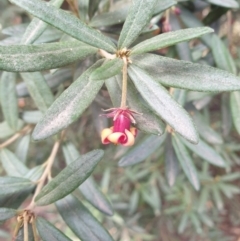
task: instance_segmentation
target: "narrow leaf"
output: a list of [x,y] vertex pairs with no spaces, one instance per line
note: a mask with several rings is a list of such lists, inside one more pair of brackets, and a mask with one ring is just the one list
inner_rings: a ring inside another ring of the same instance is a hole
[[[0,46],[0,70],[4,70],[12,72],[31,72],[49,69],[53,69],[67,65],[71,64],[88,56],[97,52],[97,49],[90,46],[77,41],[71,41],[67,42],[51,43],[46,44],[36,45],[20,45],[4,46]],[[43,1],[36,1],[40,3]]]
[[131,54],[139,54],[147,52],[153,51],[173,45],[174,45],[181,42],[190,40],[198,37],[207,33],[211,33],[214,30],[208,27],[198,27],[196,28],[191,28],[183,29],[171,32],[161,34],[154,37],[146,40],[133,47],[132,51],[131,49]]
[[166,135],[162,136],[150,136],[145,139],[139,144],[137,145],[128,152],[122,157],[118,163],[119,166],[124,167],[134,165],[143,161],[149,156],[154,153],[157,149],[159,149],[162,144],[164,143]]
[[239,8],[239,5],[237,1],[233,0],[207,0],[209,3],[224,7],[229,8]]
[[215,150],[202,140],[200,138],[197,145],[194,145],[186,141],[182,138],[181,137],[182,142],[192,151],[205,160],[214,165],[221,167],[226,167],[226,164],[224,160]]
[[17,214],[17,211],[13,209],[5,208],[0,208],[0,222],[4,221],[13,217]]
[[239,91],[235,91],[231,93],[230,94],[230,105],[233,121],[235,127],[238,133],[240,133],[240,116],[239,112],[240,108],[240,93]]
[[84,205],[73,196],[70,195],[59,201],[56,204],[59,212],[64,220],[74,233],[83,241],[113,241],[112,237],[109,234],[101,225],[97,220],[87,209]]
[[178,88],[199,91],[212,91],[210,92],[229,91],[240,90],[240,78],[232,74],[222,70],[205,65],[197,64],[185,61],[181,61],[152,54],[144,54],[131,57],[133,63],[143,69],[147,72],[158,82],[164,85]]
[[80,184],[84,182],[93,171],[98,162],[100,161],[103,156],[104,152],[101,150],[94,150],[80,157],[80,158],[73,162],[64,169],[45,186],[35,200],[37,205],[41,206],[50,204],[64,197],[75,190]]
[[224,204],[219,190],[217,186],[213,186],[212,190],[213,198],[213,199],[218,210],[221,210],[219,211],[223,210]]
[[21,76],[25,83],[31,96],[39,110],[43,111],[44,113],[53,102],[54,100],[54,97],[42,74],[39,72],[34,72],[32,73],[21,73]]
[[18,104],[15,87],[16,83],[16,77],[17,77],[16,73],[4,72],[3,72],[1,77],[0,88],[0,100],[4,117],[5,120],[12,129],[17,130],[18,120]]
[[33,185],[34,186],[32,182],[29,180],[24,178],[16,177],[0,177],[0,196],[4,196],[13,194],[22,190],[22,191],[28,189],[26,190],[32,189]]
[[172,139],[170,134],[168,134],[167,139],[165,145],[165,173],[168,183],[170,187],[174,185],[179,171],[179,167],[178,162],[174,149],[172,145]]
[[128,15],[124,24],[119,38],[118,47],[119,49],[128,48],[136,39],[147,24],[148,24],[151,17],[153,13],[154,8],[157,1],[155,0],[133,0],[131,6],[129,10]]
[[123,8],[118,9],[115,11],[108,12],[101,14],[95,15],[91,20],[89,24],[91,25],[89,26],[98,27],[109,26],[122,23],[124,22],[126,18],[128,13],[129,5],[127,4],[122,7]]
[[4,169],[9,176],[13,176],[20,177],[24,176],[29,170],[16,156],[16,155],[9,150],[4,148],[0,151],[0,156],[2,165]]
[[27,156],[30,142],[30,134],[23,136],[18,143],[16,149],[15,148],[15,153],[16,157],[24,163],[26,163]]
[[179,161],[181,166],[183,170],[190,182],[196,190],[199,190],[200,186],[200,184],[197,171],[191,158],[186,148],[179,137],[176,136],[178,135],[174,135],[172,139],[173,141],[173,146]]
[[209,143],[212,144],[223,144],[223,140],[220,134],[210,127],[206,122],[203,117],[198,111],[194,111],[193,117],[194,123],[195,123],[199,133],[199,135]]
[[[181,15],[180,13],[179,17],[185,26],[191,28],[200,27],[204,26],[202,22],[191,12],[189,11],[185,8],[180,8],[181,12]],[[205,35],[201,36],[201,39],[207,46],[211,48],[212,44],[212,39],[210,34]]]
[[2,195],[1,191],[0,193],[0,206],[3,207],[9,208],[18,209],[20,205],[24,202],[33,191],[34,187],[32,185],[31,187],[22,189],[17,189],[15,192],[6,194],[7,195]]
[[109,201],[108,200],[98,188],[93,178],[89,177],[84,183],[80,185],[79,189],[83,195],[86,200],[90,203],[97,209],[107,215],[112,216],[113,214],[113,209]]
[[22,118],[24,121],[24,122],[32,124],[37,124],[42,117],[43,117],[43,113],[40,111],[24,111],[22,114]]
[[40,140],[52,135],[65,128],[72,123],[78,119],[78,118],[89,105],[91,104],[104,82],[105,81],[93,81],[89,80],[90,74],[103,62],[100,60],[85,72],[66,90],[56,100],[51,106],[48,110],[35,128],[33,134],[33,138],[36,140]]
[[9,0],[13,3],[24,9],[38,18],[50,24],[66,33],[79,40],[86,43],[98,48],[103,49],[110,52],[115,52],[116,48],[111,40],[100,33],[100,32],[89,27],[83,22],[79,19],[72,15],[62,10],[58,9],[54,7],[49,3],[37,0]]
[[102,66],[93,71],[91,75],[90,76],[90,80],[104,80],[112,77],[120,73],[121,73],[123,65],[123,60],[119,58],[116,58],[112,60],[109,60],[103,63]]
[[[49,25],[46,23],[42,21],[37,18],[33,18],[31,22],[28,26],[22,38],[21,43],[24,44],[31,44],[37,39],[39,38],[44,31]],[[62,4],[65,1],[63,0],[51,0],[49,3],[54,6],[59,8]]]
[[40,217],[38,217],[36,221],[37,227],[38,232],[43,241],[72,241],[67,236],[54,226],[46,220]]
[[216,35],[213,35],[212,38],[212,51],[214,59],[218,68],[228,71],[236,75],[237,71],[235,63],[229,51],[221,39],[221,38]]
[[[3,122],[1,122],[0,125],[0,139],[3,139],[8,137],[16,133],[16,130],[13,130],[13,129],[9,127],[8,123],[5,121]],[[23,122],[21,119],[18,119],[17,130],[20,130],[23,126],[24,123]]]
[[154,13],[153,14],[155,15],[163,12],[174,5],[178,4],[177,3],[176,1],[172,0],[160,0],[162,1],[157,1],[155,5],[154,10],[153,9]]
[[183,233],[186,228],[188,223],[189,215],[188,213],[183,213],[183,214],[179,223],[178,229],[178,233],[181,234]]
[[152,79],[151,75],[149,75],[144,71],[137,66],[131,65],[129,69],[129,74],[135,85],[137,89],[138,89],[142,96],[153,110],[165,121],[177,132],[192,143],[198,143],[198,135],[193,124],[191,119],[187,112],[176,102],[172,98],[169,94],[166,89]]
[[[113,214],[113,210],[111,205],[109,201],[108,200],[99,189],[95,183],[93,179],[93,178],[90,177],[82,183],[79,187],[79,189],[86,200],[91,204],[97,209],[107,215],[112,216]],[[67,164],[69,164],[75,160],[80,157],[80,154],[72,143],[68,142],[63,145],[63,150],[64,156],[67,162]]]

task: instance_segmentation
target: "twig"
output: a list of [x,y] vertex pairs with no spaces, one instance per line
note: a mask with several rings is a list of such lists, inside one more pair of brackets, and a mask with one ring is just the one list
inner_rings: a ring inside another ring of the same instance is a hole
[[50,177],[51,177],[51,169],[54,162],[56,156],[65,132],[62,132],[61,134],[61,138],[57,141],[55,143],[52,149],[52,151],[49,157],[46,162],[46,167],[41,177],[38,182],[37,187],[35,191],[34,195],[30,204],[26,209],[28,210],[32,210],[35,206],[35,201],[34,201],[36,197],[40,192],[43,187],[46,180]]

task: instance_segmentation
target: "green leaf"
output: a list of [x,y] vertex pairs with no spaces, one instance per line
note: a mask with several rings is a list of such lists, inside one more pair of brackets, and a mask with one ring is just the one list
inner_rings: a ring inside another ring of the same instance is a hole
[[67,236],[54,226],[46,220],[40,217],[38,217],[36,221],[37,229],[39,234],[43,241],[72,241]]
[[53,102],[54,101],[54,97],[42,74],[39,72],[34,72],[32,73],[21,73],[21,76],[26,84],[29,92],[30,92],[31,96],[39,110],[43,111],[44,113]]
[[36,166],[29,170],[24,177],[32,181],[33,182],[37,182],[41,177],[45,169],[44,165],[40,165]]
[[73,196],[70,195],[59,201],[56,204],[59,212],[64,220],[73,232],[83,241],[113,241],[112,237],[109,234],[101,225],[93,215],[88,211],[84,205]]
[[96,15],[92,18],[89,24],[90,24],[90,26],[96,27],[109,26],[122,23],[124,22],[127,16],[129,6],[126,4],[127,6],[124,5],[122,8],[118,9],[115,11],[107,12],[102,14]]
[[118,46],[119,49],[128,48],[136,39],[147,24],[148,24],[153,13],[154,8],[157,1],[158,0],[133,0],[126,19],[119,37]]
[[3,148],[0,152],[0,156],[3,168],[9,176],[13,176],[20,177],[24,176],[29,170],[16,156],[16,155],[7,149]]
[[161,34],[154,37],[146,40],[133,47],[131,51],[131,55],[135,54],[139,54],[147,52],[153,51],[173,45],[174,45],[181,42],[190,40],[198,37],[207,33],[210,33],[214,31],[214,30],[208,27],[196,27],[198,28],[193,28],[183,29],[171,32]]
[[176,136],[178,135],[174,135],[172,139],[173,141],[173,146],[179,161],[181,166],[183,170],[190,182],[196,190],[199,190],[200,188],[200,184],[197,171],[191,158],[186,148],[179,137]]
[[186,228],[188,223],[189,215],[188,213],[183,213],[183,214],[179,223],[178,229],[178,233],[181,234],[183,233]]
[[112,216],[114,211],[109,201],[108,200],[98,188],[93,178],[89,177],[84,183],[80,185],[79,189],[83,195],[85,199],[97,209],[105,214],[109,216]]
[[[183,42],[176,44],[175,48],[177,53],[177,54],[181,60],[184,60],[193,62],[193,60],[192,53],[190,49],[189,44],[188,42]],[[172,12],[169,16],[169,23],[172,29],[172,31],[180,30],[182,27],[178,16]],[[200,55],[201,57],[202,55],[202,51]]]
[[[113,210],[111,204],[99,189],[95,183],[93,179],[93,178],[90,177],[82,183],[79,187],[79,189],[86,200],[91,204],[97,209],[107,215],[112,216],[113,214]],[[80,153],[79,153],[74,145],[70,142],[63,144],[63,151],[67,164],[69,164],[75,160],[80,157]]]
[[16,148],[15,150],[15,154],[18,159],[22,161],[20,162],[26,163],[27,157],[30,141],[30,134],[23,136],[18,143]]
[[32,188],[34,185],[31,181],[25,178],[15,177],[0,177],[0,196],[4,196],[13,194],[18,192],[21,191],[32,189]]
[[237,2],[234,0],[207,0],[209,3],[224,7],[229,8],[239,8],[239,6],[238,2]]
[[98,48],[103,49],[109,52],[115,52],[116,48],[112,41],[107,37],[106,37],[98,31],[89,27],[83,22],[79,19],[72,15],[62,10],[56,8],[45,2],[37,0],[9,0],[13,3],[24,9],[38,18],[50,24],[66,33],[79,40],[93,46]]
[[168,133],[167,138],[165,145],[165,173],[169,186],[172,187],[175,183],[179,171],[179,167],[178,162],[174,149],[172,145],[172,138],[170,134],[169,135]]
[[221,196],[220,192],[217,186],[213,186],[212,190],[213,198],[214,201],[216,206],[219,211],[223,210],[224,204],[224,203]]
[[[89,24],[90,26],[97,27],[109,26],[122,23],[124,22],[128,14],[128,11],[131,5],[129,2],[125,2],[119,7],[115,7],[116,10],[96,15],[92,18]],[[177,2],[172,0],[160,0],[162,1],[157,1],[154,8],[154,15],[158,14],[164,11],[174,5],[178,3]]]
[[94,150],[80,157],[80,158],[73,162],[64,169],[45,186],[44,187],[36,198],[35,201],[37,205],[41,206],[50,204],[64,197],[75,190],[77,187],[87,179],[103,156],[104,152],[101,150]]
[[88,15],[89,5],[89,0],[79,0],[78,2],[78,6],[80,17],[80,18],[83,22],[87,22],[89,17]]
[[17,211],[13,209],[5,208],[0,208],[0,222],[7,220],[13,217],[17,214]]
[[210,127],[208,123],[207,124],[203,117],[198,111],[194,111],[193,117],[194,123],[195,123],[200,136],[204,139],[211,144],[223,144],[223,140],[220,134]]
[[109,60],[103,63],[102,66],[101,66],[92,72],[90,76],[90,80],[104,80],[112,77],[120,73],[121,73],[123,65],[123,60],[119,58],[116,58],[112,60]]
[[202,21],[204,25],[208,26],[216,22],[227,13],[228,10],[229,12],[229,9],[222,7],[213,7],[215,8],[211,8],[211,12],[210,10],[209,13],[204,17]]
[[177,3],[176,1],[172,0],[160,0],[162,1],[157,1],[156,3],[153,11],[154,11],[153,15],[155,15],[163,12],[174,5],[178,4]]
[[[28,26],[21,40],[21,44],[30,44],[34,43],[35,40],[39,38],[44,31],[49,25],[46,23],[42,21],[37,18],[33,18],[31,22]],[[54,6],[59,8],[62,4],[65,1],[63,0],[51,0],[49,3]]]
[[128,213],[129,215],[133,215],[136,211],[138,207],[140,197],[138,189],[137,191],[135,188],[131,194],[129,201]]
[[219,189],[223,192],[226,197],[231,198],[235,195],[240,193],[240,191],[239,187],[229,184],[221,183],[219,185]]
[[135,146],[122,157],[118,163],[119,166],[124,167],[134,165],[143,161],[149,156],[154,153],[157,149],[159,149],[162,144],[164,143],[165,139],[166,136],[153,136],[153,135],[146,138],[139,144],[138,144]]
[[232,74],[222,70],[205,65],[197,64],[185,61],[181,61],[152,54],[141,54],[143,55],[132,56],[131,59],[134,64],[145,70],[147,73],[151,75],[154,80],[164,85],[178,88],[183,89],[199,91],[209,91],[213,92],[226,91],[232,91],[240,89],[240,78]]
[[145,202],[153,209],[156,216],[160,215],[161,205],[161,201],[159,192],[159,188],[158,188],[155,183],[154,185],[150,185],[152,186],[148,189],[142,189],[142,197]]
[[201,227],[201,224],[199,219],[199,215],[195,214],[197,213],[192,212],[191,214],[190,212],[190,219],[192,224],[195,228],[196,232],[199,234],[201,234],[203,231]]
[[24,121],[24,122],[32,124],[37,124],[42,117],[43,119],[43,113],[40,111],[24,111],[22,114],[22,118]]
[[97,11],[98,10],[99,4],[101,0],[89,0],[89,5],[88,14],[90,19],[92,18]]
[[12,129],[17,130],[18,120],[18,104],[15,86],[16,88],[16,77],[17,77],[16,73],[4,72],[3,72],[1,77],[0,88],[0,100],[4,117],[5,120]]
[[240,133],[240,113],[239,115],[240,111],[239,112],[240,108],[240,93],[239,91],[235,91],[231,93],[230,94],[230,105],[233,121],[235,127],[238,133],[239,135]]
[[[128,81],[127,102],[127,106],[131,109],[136,111],[141,114],[139,115],[135,115],[134,117],[136,121],[136,124],[137,128],[147,133],[152,134],[162,135],[163,134],[165,130],[165,126],[161,119],[145,106],[146,104],[143,100],[139,98],[138,93],[136,89],[130,81]],[[120,106],[121,96],[121,76],[118,75],[105,81],[105,83],[109,92],[110,97],[115,107],[119,107]]]
[[25,189],[19,189],[14,192],[15,193],[10,193],[6,195],[2,195],[0,192],[0,206],[3,207],[9,208],[18,209],[21,204],[26,200],[31,192],[33,192],[33,187]]
[[207,209],[207,204],[209,200],[209,188],[208,186],[204,186],[202,190],[201,188],[201,191],[198,204],[198,213],[199,211],[201,213]]
[[240,179],[240,173],[238,172],[234,172],[236,173],[232,173],[222,176],[221,176],[220,180],[224,182],[229,182],[236,181],[234,180]]
[[165,121],[177,132],[192,143],[198,143],[198,135],[193,124],[191,119],[187,112],[176,102],[172,98],[169,94],[166,89],[152,79],[151,75],[148,74],[137,66],[131,65],[129,69],[129,74],[139,92],[153,110]]
[[[9,127],[8,123],[5,121],[3,122],[1,122],[0,125],[0,138],[3,139],[8,137],[16,133],[16,130],[13,130],[13,129]],[[18,119],[17,131],[18,130],[20,130],[22,128],[24,123],[23,122],[21,119]]]
[[[61,67],[66,65],[71,64],[88,56],[97,52],[97,49],[90,46],[77,41],[70,41],[68,42],[50,43],[46,44],[36,45],[20,45],[4,46],[0,46],[0,70],[4,70],[12,72],[31,72]],[[43,1],[36,1],[40,3]]]
[[226,167],[226,164],[224,160],[215,150],[202,140],[200,138],[197,145],[194,145],[186,141],[182,138],[181,137],[182,142],[192,151],[205,160],[212,164],[216,166],[222,167]]
[[221,39],[217,35],[213,35],[212,38],[212,51],[215,62],[217,67],[224,70],[228,71],[236,75],[237,71],[237,69],[234,61],[229,51]]
[[[202,22],[192,13],[185,8],[180,8],[181,12],[181,14],[179,16],[184,25],[190,28],[200,27],[204,26]],[[201,40],[209,47],[211,48],[212,44],[212,36],[209,34],[201,36]]]
[[84,111],[92,102],[105,81],[93,81],[89,80],[89,76],[95,69],[99,67],[102,61],[100,60],[85,72],[66,90],[60,95],[47,111],[44,116],[35,128],[33,134],[33,139],[40,140],[57,133],[61,130],[65,128],[78,119],[79,117]]

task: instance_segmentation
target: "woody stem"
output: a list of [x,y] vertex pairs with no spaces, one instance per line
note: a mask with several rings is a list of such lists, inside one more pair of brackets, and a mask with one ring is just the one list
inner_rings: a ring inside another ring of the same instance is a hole
[[125,57],[123,57],[123,62],[124,62],[123,66],[123,70],[122,72],[123,76],[122,81],[122,91],[121,104],[121,108],[126,108],[127,91],[127,64],[128,66],[127,58]]

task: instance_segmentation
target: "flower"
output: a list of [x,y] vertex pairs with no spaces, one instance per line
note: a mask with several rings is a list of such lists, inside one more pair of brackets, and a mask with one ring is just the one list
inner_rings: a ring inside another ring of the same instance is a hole
[[113,108],[108,110],[105,110],[109,112],[110,113],[104,114],[108,117],[113,118],[113,125],[112,127],[103,129],[101,135],[102,143],[105,144],[113,143],[114,144],[120,144],[124,146],[131,146],[134,144],[136,135],[137,135],[137,129],[133,127],[131,127],[131,123],[135,123],[135,121],[133,117],[133,114],[137,114],[138,113],[127,108]]

